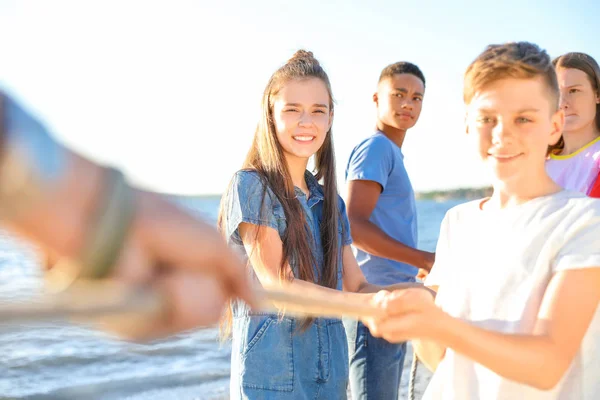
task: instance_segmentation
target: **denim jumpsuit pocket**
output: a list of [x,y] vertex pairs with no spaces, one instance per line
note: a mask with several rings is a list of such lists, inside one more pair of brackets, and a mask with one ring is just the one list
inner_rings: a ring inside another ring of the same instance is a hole
[[249,316],[248,320],[247,339],[246,344],[240,348],[243,368],[240,375],[241,385],[246,388],[289,392],[293,391],[294,375],[294,366],[292,337],[294,326],[293,320],[289,318],[278,318],[274,316]]
[[[342,320],[327,320],[327,330],[329,342],[329,348],[331,352],[331,369],[333,372],[336,379],[341,379],[348,380],[349,368],[348,347],[345,329]],[[335,350],[341,351],[341,354],[337,353]]]

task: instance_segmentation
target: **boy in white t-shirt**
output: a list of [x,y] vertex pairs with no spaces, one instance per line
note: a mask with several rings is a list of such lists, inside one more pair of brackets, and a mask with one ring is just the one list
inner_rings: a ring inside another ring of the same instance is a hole
[[478,153],[493,175],[494,192],[490,198],[459,205],[448,212],[442,224],[434,266],[425,283],[438,293],[435,299],[425,290],[411,289],[378,296],[378,304],[388,310],[385,318],[366,321],[373,334],[398,343],[412,338],[419,360],[436,370],[423,399],[600,399],[600,313],[597,309],[600,298],[600,201],[575,192],[563,191],[545,172],[547,148],[558,140],[564,123],[564,114],[558,107],[559,97],[556,76],[548,54],[533,43],[521,42],[489,46],[467,69],[465,76],[466,127]]

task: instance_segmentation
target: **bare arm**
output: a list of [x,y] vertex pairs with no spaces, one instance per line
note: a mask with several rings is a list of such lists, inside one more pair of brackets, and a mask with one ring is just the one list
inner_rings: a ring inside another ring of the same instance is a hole
[[363,180],[354,180],[349,182],[349,190],[347,202],[348,214],[355,246],[373,255],[409,264],[429,271],[435,258],[434,254],[410,247],[390,237],[369,220],[379,198],[382,188],[378,182]]
[[557,272],[546,290],[533,334],[508,334],[486,330],[450,316],[435,306],[431,300],[424,297],[422,291],[404,291],[392,295],[385,306],[389,313],[396,313],[396,318],[392,318],[373,324],[371,331],[391,341],[401,341],[411,338],[420,338],[434,341],[466,356],[508,379],[548,391],[557,384],[566,372],[580,347],[585,334],[600,302],[600,267]]
[[[295,278],[289,264],[285,265],[283,279],[280,279],[280,268],[283,252],[283,244],[277,231],[270,227],[260,227],[254,224],[242,223],[239,227],[239,232],[254,270],[264,288],[284,288],[286,292],[291,294],[295,293],[302,296],[308,296],[323,302],[342,303],[347,305],[368,303],[374,298],[376,293],[388,288],[369,284],[366,280],[355,259],[350,246],[344,246],[342,258],[343,266],[343,291],[325,287],[314,283]],[[396,285],[391,289],[398,289],[422,287],[422,284],[410,283]]]
[[[246,222],[239,225],[239,232],[252,265],[257,276],[264,287],[277,287],[285,285],[286,289],[303,293],[304,295],[313,293],[317,296],[326,295],[341,301],[352,297],[363,296],[366,302],[372,296],[369,296],[352,292],[359,292],[362,287],[368,284],[357,265],[358,271],[351,268],[344,271],[344,292],[331,288],[327,288],[311,282],[295,279],[289,263],[285,268],[285,280],[281,281],[279,277],[279,270],[283,254],[283,244],[277,231],[270,227],[260,227]],[[349,246],[345,246],[343,257],[345,263],[349,257],[354,258]]]
[[[195,327],[213,324],[221,317],[223,307],[230,298],[239,297],[253,305],[255,300],[241,261],[213,226],[194,217],[157,195],[131,188],[134,212],[124,238],[112,236],[121,243],[108,244],[118,248],[118,259],[114,263],[111,278],[116,278],[123,283],[152,286],[158,296],[165,299],[161,311],[144,317],[142,322],[137,317],[125,323],[101,325],[103,329],[114,330],[131,338],[141,339],[161,336]],[[77,261],[98,228],[96,220],[106,213],[107,205],[106,196],[114,194],[106,184],[107,169],[59,145],[36,119],[6,95],[0,87],[0,181],[2,221],[8,228],[43,247],[48,267],[64,256]],[[105,243],[98,251],[106,249]],[[43,152],[32,151],[41,148]]]

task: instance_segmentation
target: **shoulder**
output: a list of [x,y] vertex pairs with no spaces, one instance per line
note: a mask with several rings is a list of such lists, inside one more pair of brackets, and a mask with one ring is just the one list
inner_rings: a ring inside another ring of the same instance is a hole
[[233,180],[234,182],[248,184],[259,184],[264,185],[265,181],[258,171],[251,169],[243,169],[237,171],[234,175]]
[[557,196],[552,203],[552,207],[567,217],[584,222],[585,220],[597,222],[600,217],[600,199],[589,197],[582,193],[571,191],[564,191],[561,196]]
[[600,137],[597,138],[591,142],[590,147],[590,149],[593,155],[598,156],[600,155]]
[[582,194],[573,192],[567,192],[558,197],[560,202],[556,201],[554,218],[557,222],[549,234],[554,238],[554,246],[557,250],[557,254],[553,261],[553,267],[554,271],[568,270],[578,268],[600,266],[600,251],[598,246],[600,226],[600,199],[589,198]]
[[229,189],[230,193],[237,193],[237,197],[247,198],[252,201],[261,200],[266,196],[271,201],[275,201],[276,197],[273,191],[270,187],[266,178],[256,170],[250,169],[244,169],[236,172],[234,175]]
[[579,214],[583,212],[598,212],[600,205],[600,200],[598,199],[591,198],[582,193],[570,190],[562,190],[562,191],[548,197],[544,204],[545,208],[558,212],[568,214]]
[[600,228],[600,199],[595,199],[578,192],[567,190],[563,190],[559,192],[545,197],[541,199],[534,205],[523,209],[523,220],[539,229],[547,232],[557,239],[559,243],[566,243],[571,239],[579,236],[583,234],[587,235],[591,232],[595,232],[593,236],[597,236],[597,232]]
[[402,158],[398,148],[393,148],[396,146],[386,137],[382,133],[377,133],[360,142],[352,151],[349,160],[348,167],[351,169],[365,169],[370,170],[384,167],[391,168],[395,163],[396,159]]
[[235,187],[239,188],[243,188],[247,187],[252,188],[255,190],[259,189],[264,190],[271,192],[270,188],[268,184],[267,178],[259,172],[253,169],[243,169],[238,171],[234,174],[233,181]]
[[380,133],[375,133],[369,137],[364,139],[354,148],[354,152],[360,151],[364,151],[372,149],[376,149],[379,151],[386,151],[393,152],[394,146],[388,138],[384,135]]

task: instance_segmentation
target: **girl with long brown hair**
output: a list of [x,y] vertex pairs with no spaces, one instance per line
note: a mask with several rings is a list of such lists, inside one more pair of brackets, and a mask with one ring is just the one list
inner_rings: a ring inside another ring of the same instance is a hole
[[[265,287],[274,287],[324,295],[337,301],[362,296],[367,302],[380,287],[367,283],[350,248],[351,240],[345,206],[337,191],[332,131],[334,103],[329,78],[311,52],[300,50],[270,77],[262,99],[262,116],[256,130],[253,143],[241,170],[235,174],[221,205],[219,226],[229,243],[248,258],[248,273]],[[241,301],[232,304],[223,324],[226,332],[232,332],[232,364],[230,394],[232,399],[341,399],[346,397],[348,378],[348,347],[343,324],[337,319],[296,320],[282,312],[278,315],[254,311]],[[309,159],[314,156],[314,174],[307,170]],[[403,284],[395,287],[419,286],[415,284]]]

